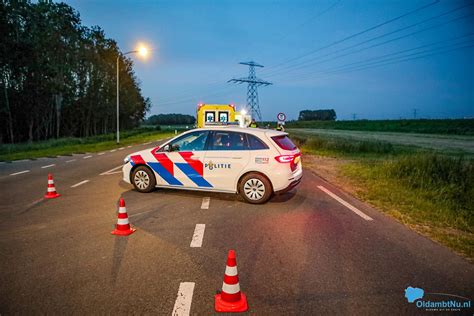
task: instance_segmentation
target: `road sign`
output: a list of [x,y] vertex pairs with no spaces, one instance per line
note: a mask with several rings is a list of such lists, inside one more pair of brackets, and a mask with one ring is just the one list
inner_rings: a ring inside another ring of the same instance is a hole
[[280,112],[279,114],[278,112],[277,118],[278,120],[284,122],[286,119],[286,115],[284,113]]

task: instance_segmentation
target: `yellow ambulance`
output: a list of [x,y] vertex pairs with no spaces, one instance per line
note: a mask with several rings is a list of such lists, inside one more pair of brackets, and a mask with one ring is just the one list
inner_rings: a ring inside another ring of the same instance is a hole
[[200,128],[208,126],[217,125],[224,125],[230,123],[235,122],[235,115],[236,113],[234,104],[199,104],[197,108],[197,127]]

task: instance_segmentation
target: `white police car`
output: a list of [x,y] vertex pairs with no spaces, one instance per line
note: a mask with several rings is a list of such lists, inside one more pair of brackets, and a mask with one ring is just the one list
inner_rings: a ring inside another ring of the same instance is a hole
[[123,169],[123,180],[134,185],[135,189],[140,192],[149,192],[158,187],[232,193],[238,193],[249,203],[264,203],[275,193],[283,193],[295,187],[302,179],[301,152],[288,137],[286,133],[272,130],[224,126],[195,129],[186,132],[168,141],[161,146],[131,154],[125,158]]

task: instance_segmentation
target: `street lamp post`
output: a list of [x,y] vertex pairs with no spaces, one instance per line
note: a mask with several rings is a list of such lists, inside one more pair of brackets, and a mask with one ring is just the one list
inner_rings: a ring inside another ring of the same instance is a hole
[[[119,144],[120,142],[119,118],[119,60],[121,55],[117,56],[116,65],[117,74],[116,79],[117,100],[116,109],[116,143]],[[138,53],[143,56],[146,56],[148,51],[145,47],[141,47],[140,49],[127,52],[123,54],[122,55],[123,56],[134,53]]]

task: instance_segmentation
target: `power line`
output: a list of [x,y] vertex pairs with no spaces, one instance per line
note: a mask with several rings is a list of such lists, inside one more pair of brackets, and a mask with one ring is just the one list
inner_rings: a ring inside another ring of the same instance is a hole
[[401,36],[384,42],[353,51],[327,59],[321,60],[317,62],[311,62],[327,56],[335,54],[367,43],[417,26],[427,22],[441,17],[449,14],[466,7],[474,5],[474,3],[469,3],[471,4],[464,5],[443,13],[429,18],[411,25],[386,33],[364,41],[355,44],[338,50],[333,52],[304,61],[289,67],[286,67],[275,72],[267,74],[267,76],[272,77],[286,73],[292,72],[296,70],[305,68],[343,57],[366,50],[372,48],[386,44],[410,36],[439,27],[444,25],[470,16],[470,15],[459,17],[449,21],[428,27],[424,29]]
[[[463,42],[450,44],[451,45],[443,46],[438,48],[430,49],[423,51],[403,56],[399,56],[388,58],[387,57],[395,55],[402,54],[407,52],[441,44],[447,42],[460,39],[465,37],[474,36],[474,32],[469,34],[447,40],[445,41],[441,41],[423,45],[416,47],[399,51],[392,53],[368,59],[361,61],[351,63],[329,69],[322,73],[328,73],[337,72],[353,68],[354,65],[358,65],[356,67],[362,66],[356,64],[368,64],[388,61],[393,59],[402,58],[412,55],[424,53],[446,48],[453,45],[465,44],[471,42],[472,40],[468,40]],[[380,58],[382,60],[375,61]]]
[[[320,63],[354,54],[368,49],[384,45],[407,37],[427,31],[432,29],[446,25],[450,23],[455,22],[460,20],[474,15],[474,14],[469,14],[471,15],[467,15],[449,20],[449,21],[437,24],[411,33],[378,43],[355,51],[349,52],[345,54],[337,56],[333,58],[324,60],[317,63],[313,63],[313,66]],[[310,72],[300,73],[299,76],[304,75],[302,76],[314,74],[315,72],[314,71]]]
[[[304,22],[297,26],[294,30],[298,29],[302,27],[317,18],[323,15],[331,10],[337,6],[342,0],[337,0],[332,4],[328,7],[322,11],[312,16]],[[188,89],[180,92],[180,96],[189,96],[184,100],[194,99],[192,96],[196,90],[201,88],[191,88],[193,89]],[[175,101],[176,97],[171,96],[160,100],[161,104],[176,104],[183,103],[179,101]],[[221,86],[223,82],[219,80],[220,81],[214,81],[208,84],[207,89]],[[291,34],[291,32],[287,32],[287,33],[280,37],[279,41],[285,38]],[[222,70],[215,75],[222,73],[224,71]],[[245,74],[239,75],[244,76]]]
[[441,54],[469,48],[474,47],[474,42],[471,43],[460,47],[459,47],[437,51],[432,51],[427,54],[419,56],[407,58],[411,55],[415,55],[417,54],[412,54],[399,57],[403,59],[400,59],[396,60],[387,62],[387,61],[382,62],[378,64],[361,66],[360,68],[350,69],[351,70],[346,70],[339,72],[334,72],[331,74],[341,73],[345,73],[369,69],[376,68],[383,66],[399,63],[401,62],[414,60],[433,56]]
[[327,76],[321,77],[319,78],[326,78],[331,76],[335,74],[349,73],[351,72],[358,71],[375,68],[403,62],[408,61],[420,59],[429,57],[445,53],[447,53],[463,49],[474,47],[474,43],[466,45],[459,47],[433,52],[424,55],[413,57],[408,57],[409,55],[398,57],[402,59],[400,59],[387,62],[386,61],[379,63],[381,64],[369,65],[370,66],[365,65],[358,68],[351,69],[338,72],[327,73]]
[[431,3],[417,8],[411,11],[405,13],[396,17],[383,22],[359,32],[355,33],[344,38],[333,42],[329,44],[308,52],[296,57],[291,58],[276,65],[269,67],[272,68],[276,68],[280,66],[305,57],[313,54],[324,49],[331,47],[366,33],[374,30],[388,24],[403,18],[407,16],[423,10],[436,4],[440,1],[438,0]]
[[[378,59],[382,59],[386,58],[390,56],[402,54],[407,52],[424,48],[441,44],[457,40],[474,35],[474,33],[468,34],[456,37],[441,41],[431,43],[419,46],[412,48],[402,50],[387,54],[376,57],[374,57],[360,61],[350,63],[343,65],[336,66],[325,70],[321,73],[335,72],[339,70],[342,70],[353,65],[373,62]],[[316,73],[314,72],[309,73],[309,75],[313,75]],[[404,56],[399,56],[395,58],[403,57]],[[457,44],[454,43],[450,45]],[[459,44],[461,43],[456,43]]]

